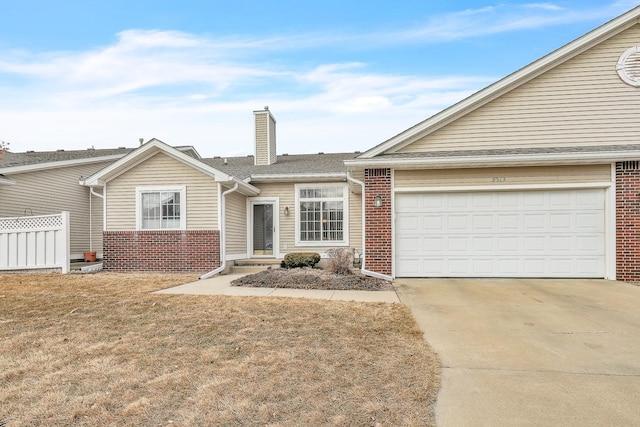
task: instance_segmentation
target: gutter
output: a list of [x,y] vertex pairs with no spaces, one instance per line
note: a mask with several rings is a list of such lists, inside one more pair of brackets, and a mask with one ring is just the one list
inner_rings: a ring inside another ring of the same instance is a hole
[[362,159],[345,160],[345,166],[350,167],[371,167],[375,168],[388,167],[397,169],[421,167],[435,168],[469,168],[503,166],[507,163],[511,166],[586,164],[614,163],[626,160],[637,160],[640,156],[640,150],[623,152],[613,152],[565,153],[528,154],[474,156],[438,157],[420,157],[397,159],[383,157]]
[[92,215],[93,217],[92,208],[92,200],[91,195],[97,196],[98,197],[103,200],[104,200],[104,195],[95,192],[93,187],[89,187],[90,191],[89,206],[90,213],[89,214],[89,236],[90,240],[89,245],[89,250],[93,252],[92,235],[93,231],[92,224]]
[[343,172],[336,172],[334,173],[302,173],[298,174],[294,173],[286,174],[251,174],[250,179],[251,182],[289,182],[293,179],[297,182],[302,182],[322,180],[327,179],[344,181],[347,175]]
[[226,267],[226,249],[225,251],[226,240],[225,231],[226,233],[225,221],[226,217],[225,212],[225,201],[226,195],[238,190],[239,184],[238,182],[235,182],[234,186],[230,189],[222,193],[220,199],[221,208],[220,223],[220,248],[221,266],[199,277],[199,280],[204,280],[222,272]]
[[362,214],[362,262],[361,271],[364,275],[385,280],[391,281],[394,279],[390,276],[384,275],[376,272],[370,271],[365,268],[366,264],[366,249],[365,206],[366,197],[365,196],[365,186],[363,182],[353,177],[350,172],[347,175],[347,180],[361,186],[362,190],[362,200],[361,204]]

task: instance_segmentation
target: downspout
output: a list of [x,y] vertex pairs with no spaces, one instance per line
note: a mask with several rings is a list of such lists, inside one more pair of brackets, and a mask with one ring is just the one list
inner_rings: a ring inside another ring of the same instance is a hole
[[366,250],[365,205],[366,200],[365,193],[365,186],[363,182],[353,177],[350,172],[347,172],[347,180],[361,186],[362,192],[362,196],[361,207],[362,211],[361,215],[362,221],[362,261],[361,270],[362,274],[372,277],[383,279],[388,281],[392,281],[394,279],[390,276],[384,275],[376,272],[370,271],[366,269]]
[[220,213],[220,250],[221,266],[199,277],[199,280],[207,279],[223,271],[226,267],[226,251],[225,247],[226,243],[226,232],[225,221],[226,217],[225,210],[225,199],[226,195],[236,191],[240,185],[236,182],[234,186],[230,189],[222,193],[220,199],[221,208]]
[[89,187],[90,189],[90,194],[89,203],[90,211],[89,226],[90,248],[89,246],[90,251],[93,251],[92,246],[92,236],[93,232],[92,225],[92,215],[93,217],[92,208],[92,200],[91,195],[94,195],[104,200],[104,196],[94,191],[93,187]]

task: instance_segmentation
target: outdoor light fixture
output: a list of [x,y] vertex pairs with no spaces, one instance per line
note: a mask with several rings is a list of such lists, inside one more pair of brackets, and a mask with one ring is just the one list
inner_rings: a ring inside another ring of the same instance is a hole
[[374,207],[381,207],[382,205],[382,199],[380,195],[376,195],[374,198]]
[[289,208],[287,205],[284,209],[284,214],[285,216],[289,216],[290,210],[289,212]]

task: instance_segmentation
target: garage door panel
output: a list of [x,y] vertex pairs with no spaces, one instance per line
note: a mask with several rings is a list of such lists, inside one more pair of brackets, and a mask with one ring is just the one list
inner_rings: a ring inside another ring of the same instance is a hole
[[443,229],[445,224],[445,216],[441,214],[434,215],[432,214],[430,215],[429,214],[421,216],[421,222],[423,230],[432,230],[437,231]]
[[576,208],[587,208],[598,209],[602,204],[602,190],[596,189],[590,190],[583,190],[575,194]]
[[604,189],[574,190],[466,193],[398,194],[396,198],[396,276],[403,277],[604,277],[605,239]]
[[398,251],[406,254],[410,254],[419,255],[423,250],[421,243],[424,238],[417,236],[415,237],[405,237],[397,239],[396,248]]
[[576,214],[572,212],[563,212],[561,213],[552,213],[547,216],[548,224],[546,227],[552,231],[563,232],[571,231],[575,226],[572,220]]
[[460,236],[458,237],[449,237],[447,240],[447,244],[446,246],[449,252],[454,253],[464,253],[468,252],[469,248],[469,242],[470,238],[465,236]]
[[519,229],[521,226],[521,217],[516,214],[509,214],[499,213],[495,215],[496,217],[496,232],[501,230],[505,232]]
[[495,238],[491,236],[474,236],[470,239],[472,240],[472,245],[471,245],[473,253],[479,254],[486,253],[490,253],[494,251],[494,246],[495,246],[494,242]]
[[599,212],[579,213],[575,215],[576,225],[576,229],[577,229],[583,232],[599,231],[601,229],[601,225],[604,221],[604,212],[601,211]]

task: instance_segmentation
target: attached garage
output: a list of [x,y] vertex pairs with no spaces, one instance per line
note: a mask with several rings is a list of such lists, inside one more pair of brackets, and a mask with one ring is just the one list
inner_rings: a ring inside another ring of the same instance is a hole
[[353,184],[362,178],[364,209],[365,271],[390,279],[397,277],[469,277],[600,278],[640,282],[640,149],[638,112],[640,108],[640,78],[634,73],[640,37],[640,7],[636,8],[468,97],[345,162]]
[[575,277],[606,278],[606,247],[605,188],[584,188],[580,189],[565,189],[500,191],[395,193],[395,272],[397,277]]

